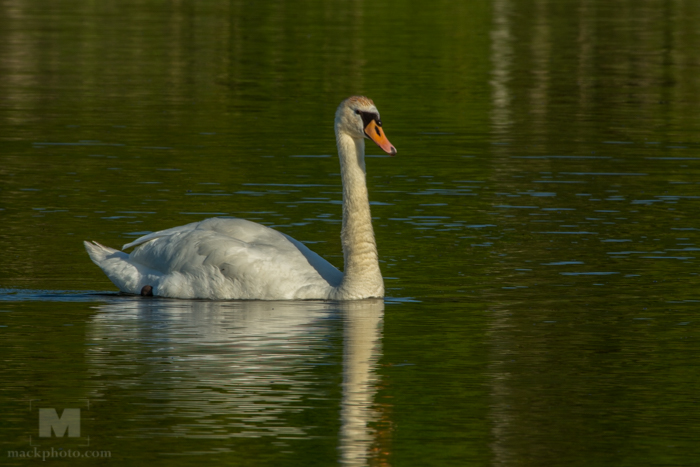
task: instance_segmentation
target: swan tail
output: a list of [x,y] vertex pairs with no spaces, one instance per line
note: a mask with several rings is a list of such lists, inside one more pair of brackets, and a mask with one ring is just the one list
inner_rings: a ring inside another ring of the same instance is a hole
[[153,279],[148,274],[144,274],[137,265],[131,262],[128,254],[118,250],[102,245],[97,242],[89,242],[85,241],[84,245],[92,261],[101,268],[107,276],[122,292],[138,294],[147,281]]
[[118,256],[122,256],[125,260],[128,256],[127,254],[106,246],[102,245],[95,241],[91,242],[84,241],[84,245],[92,261],[99,266],[106,260],[108,256],[116,254]]

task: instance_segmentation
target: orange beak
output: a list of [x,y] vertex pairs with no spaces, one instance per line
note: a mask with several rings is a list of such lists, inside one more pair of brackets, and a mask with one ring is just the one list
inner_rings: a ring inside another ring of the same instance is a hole
[[387,153],[393,156],[397,153],[396,149],[389,141],[385,135],[382,128],[377,124],[375,120],[372,120],[364,129],[365,135],[373,141],[383,150]]

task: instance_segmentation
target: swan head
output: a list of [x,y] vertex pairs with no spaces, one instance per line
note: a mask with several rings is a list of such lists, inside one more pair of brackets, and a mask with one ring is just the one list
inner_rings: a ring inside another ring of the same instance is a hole
[[355,139],[360,139],[367,138],[372,140],[383,150],[387,153],[393,156],[397,153],[396,149],[389,141],[384,133],[379,113],[372,100],[363,96],[354,96],[347,99],[341,103],[336,112],[335,125],[336,133],[344,133]]

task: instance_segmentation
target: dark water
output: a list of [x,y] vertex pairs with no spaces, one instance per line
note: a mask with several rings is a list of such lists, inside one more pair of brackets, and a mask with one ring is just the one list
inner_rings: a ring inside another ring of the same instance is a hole
[[[700,238],[700,3],[689,1],[605,1],[381,2],[46,2],[6,0],[0,3],[0,357],[0,456],[7,465],[25,465],[10,452],[38,450],[109,451],[111,458],[49,459],[77,464],[199,465],[212,462],[233,465],[695,465],[700,457],[700,377],[697,309]],[[340,184],[332,124],[335,108],[344,97],[360,93],[374,98],[398,156],[382,157],[378,148],[369,149],[368,174],[373,215],[388,296],[385,301],[273,303],[149,300],[120,296],[83,251],[83,239],[117,247],[145,233],[219,215],[244,217],[292,234],[340,268]],[[38,409],[81,407],[81,437],[40,438]]]

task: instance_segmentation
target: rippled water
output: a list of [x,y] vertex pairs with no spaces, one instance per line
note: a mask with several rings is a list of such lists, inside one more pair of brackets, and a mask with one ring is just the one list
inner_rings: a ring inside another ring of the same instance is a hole
[[[0,331],[2,342],[0,456],[11,465],[25,464],[9,452],[40,449],[109,451],[113,462],[187,465],[213,462],[240,465],[694,465],[699,453],[697,302],[700,183],[699,7],[694,2],[508,1],[431,4],[430,9],[402,2],[294,4],[284,2],[157,5],[135,0],[112,6],[75,1],[53,5],[8,0],[0,5],[0,250]],[[384,301],[271,303],[158,300],[121,296],[83,252],[83,239],[117,247],[147,233],[213,216],[244,217],[282,230],[341,268],[341,190],[331,121],[338,102],[356,92],[374,97],[397,157],[380,156],[380,149],[368,149],[368,183],[387,297]],[[81,407],[81,437],[40,438],[38,408]]]

